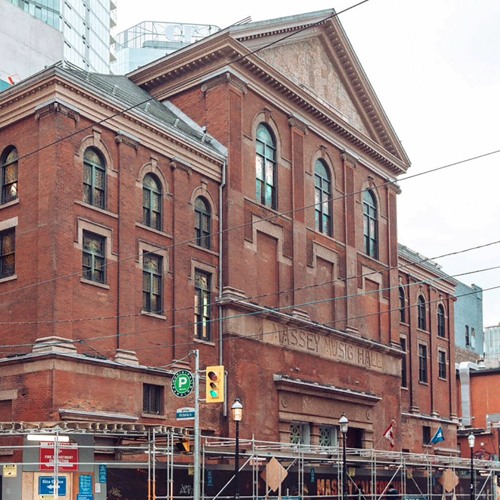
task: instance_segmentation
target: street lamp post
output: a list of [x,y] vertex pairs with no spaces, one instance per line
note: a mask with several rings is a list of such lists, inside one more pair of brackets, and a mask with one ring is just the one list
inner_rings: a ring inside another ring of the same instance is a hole
[[342,414],[341,418],[339,419],[340,429],[343,438],[342,441],[342,457],[343,455],[342,464],[342,500],[347,500],[347,484],[346,449],[346,436],[349,422],[345,414]]
[[239,398],[236,398],[231,408],[233,421],[234,421],[236,425],[236,429],[235,454],[235,461],[234,478],[235,482],[234,497],[235,500],[238,500],[240,495],[239,486],[239,424],[242,419],[243,415],[243,406]]
[[470,450],[470,486],[470,500],[474,500],[475,498],[475,490],[474,483],[475,485],[474,476],[474,453],[475,435],[471,432],[468,437],[468,439]]

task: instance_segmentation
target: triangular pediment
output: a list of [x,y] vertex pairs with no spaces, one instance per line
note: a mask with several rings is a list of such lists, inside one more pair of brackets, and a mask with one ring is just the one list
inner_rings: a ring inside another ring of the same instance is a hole
[[243,85],[250,79],[267,89],[279,94],[299,108],[308,116],[328,127],[358,149],[366,152],[375,160],[382,163],[396,175],[406,172],[410,162],[355,54],[333,9],[296,16],[233,26],[134,71],[129,77],[160,100],[168,99],[172,95],[200,82],[206,86],[207,77],[216,78],[221,74],[222,68],[228,68],[233,75],[245,74]]
[[363,122],[363,118],[351,96],[350,92],[336,68],[319,36],[305,40],[271,47],[258,52],[261,58],[296,84],[326,104],[343,117],[348,123],[359,131],[375,140],[370,131]]
[[274,69],[334,111],[352,127],[381,146],[393,155],[409,165],[409,161],[342,27],[338,18],[333,10],[327,10],[238,26],[230,29],[231,35]]

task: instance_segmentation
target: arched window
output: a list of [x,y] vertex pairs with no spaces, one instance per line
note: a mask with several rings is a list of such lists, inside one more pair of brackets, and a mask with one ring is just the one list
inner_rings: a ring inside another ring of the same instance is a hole
[[426,330],[427,329],[426,322],[426,307],[425,300],[423,296],[419,296],[418,299],[417,310],[418,308],[418,328],[422,330]]
[[365,253],[374,258],[378,258],[378,218],[376,198],[371,190],[365,190],[363,196],[363,221],[364,245]]
[[276,146],[274,138],[270,130],[266,125],[261,123],[257,128],[256,141],[256,200],[260,203],[273,209],[277,209],[276,182]]
[[161,230],[162,226],[162,191],[160,182],[153,174],[146,174],[143,180],[143,222],[145,225],[158,230]]
[[317,159],[314,169],[315,193],[315,226],[317,231],[332,236],[332,221],[331,208],[332,202],[331,198],[332,194],[331,179],[329,171],[323,161]]
[[438,307],[437,311],[438,329],[438,336],[443,338],[446,336],[445,319],[445,311],[443,305],[439,304]]
[[403,287],[399,287],[399,293],[400,313],[400,322],[402,323],[406,323],[406,311],[405,296],[405,292]]
[[149,312],[160,314],[163,310],[163,287],[162,285],[163,273],[162,269],[163,265],[163,261],[161,256],[148,252],[144,252],[143,257],[143,310]]
[[18,155],[15,147],[9,147],[4,150],[1,159],[1,187],[0,202],[3,204],[7,203],[18,198]]
[[90,147],[85,150],[84,157],[83,189],[84,191],[84,201],[89,204],[102,209],[106,208],[106,181],[105,162],[101,154],[94,148]]
[[201,247],[208,249],[212,248],[211,247],[211,211],[210,206],[206,199],[202,197],[198,197],[195,202],[195,230],[196,244]]

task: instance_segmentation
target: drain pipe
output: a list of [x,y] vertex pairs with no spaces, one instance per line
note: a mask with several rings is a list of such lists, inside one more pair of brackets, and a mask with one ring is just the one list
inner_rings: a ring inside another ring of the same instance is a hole
[[[223,278],[223,233],[223,222],[224,218],[223,199],[223,193],[226,183],[226,178],[227,160],[224,160],[222,167],[222,177],[221,184],[219,188],[219,268],[218,272],[219,298],[219,304],[220,304],[222,298]],[[219,337],[219,365],[223,365],[223,327],[224,321],[222,315],[223,310],[222,306],[218,305],[218,315]],[[226,417],[228,413],[228,407],[227,398],[225,396],[223,406],[223,415]],[[225,388],[224,390],[227,391],[227,384],[224,384]]]
[[475,363],[467,361],[465,362],[460,362],[458,368],[459,373],[462,408],[462,425],[465,427],[471,427],[473,423],[471,396],[470,371],[479,369],[479,366]]

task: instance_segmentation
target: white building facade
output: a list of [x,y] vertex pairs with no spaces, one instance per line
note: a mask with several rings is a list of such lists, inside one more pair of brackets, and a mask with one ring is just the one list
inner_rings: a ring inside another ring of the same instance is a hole
[[111,36],[111,30],[115,25],[116,5],[111,0],[0,0],[9,2],[31,16],[47,24],[63,34],[63,59],[85,70],[103,73],[109,73],[110,65],[114,58],[111,53],[110,48],[113,43]]

